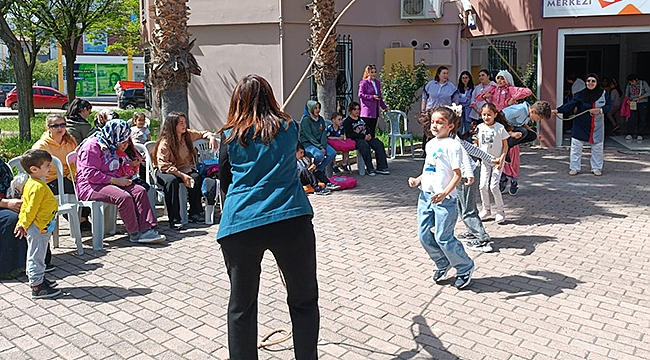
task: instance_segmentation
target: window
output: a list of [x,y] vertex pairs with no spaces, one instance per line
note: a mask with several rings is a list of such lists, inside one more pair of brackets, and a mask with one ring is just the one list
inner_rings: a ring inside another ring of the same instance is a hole
[[41,95],[46,96],[55,96],[57,95],[54,91],[47,89],[40,89]]

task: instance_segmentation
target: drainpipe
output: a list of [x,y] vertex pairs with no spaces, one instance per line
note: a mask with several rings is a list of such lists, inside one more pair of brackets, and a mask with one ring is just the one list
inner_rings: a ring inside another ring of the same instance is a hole
[[280,52],[279,50],[280,56],[280,80],[279,95],[275,95],[280,99],[284,99],[284,63],[283,50],[284,52],[283,43],[283,23],[282,0],[278,0],[279,22],[279,42]]

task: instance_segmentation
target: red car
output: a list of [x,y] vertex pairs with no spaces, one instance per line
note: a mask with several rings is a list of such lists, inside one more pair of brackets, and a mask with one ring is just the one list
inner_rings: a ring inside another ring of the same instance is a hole
[[[68,105],[68,96],[50,87],[42,86],[33,86],[34,107],[37,108],[60,109],[67,109]],[[5,106],[9,107],[13,110],[18,110],[18,95],[15,87],[6,95]]]

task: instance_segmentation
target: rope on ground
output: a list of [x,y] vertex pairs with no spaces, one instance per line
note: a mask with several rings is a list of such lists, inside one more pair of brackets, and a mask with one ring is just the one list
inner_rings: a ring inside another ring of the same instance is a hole
[[[297,91],[300,86],[307,76],[310,70],[316,59],[316,56],[313,56],[310,62],[302,76],[288,97],[281,106],[281,110],[284,111],[287,105],[291,100]],[[351,0],[347,6],[342,10],[328,30],[316,52],[319,53],[322,49],[326,41],[334,28],[338,23],[340,19],[344,14],[357,0]]]

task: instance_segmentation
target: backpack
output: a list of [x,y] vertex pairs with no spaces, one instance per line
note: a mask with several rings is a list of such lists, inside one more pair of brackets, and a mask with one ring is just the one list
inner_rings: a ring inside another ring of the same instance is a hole
[[334,184],[341,186],[341,190],[354,188],[357,184],[357,180],[355,178],[342,175],[336,175],[329,178],[329,181]]

